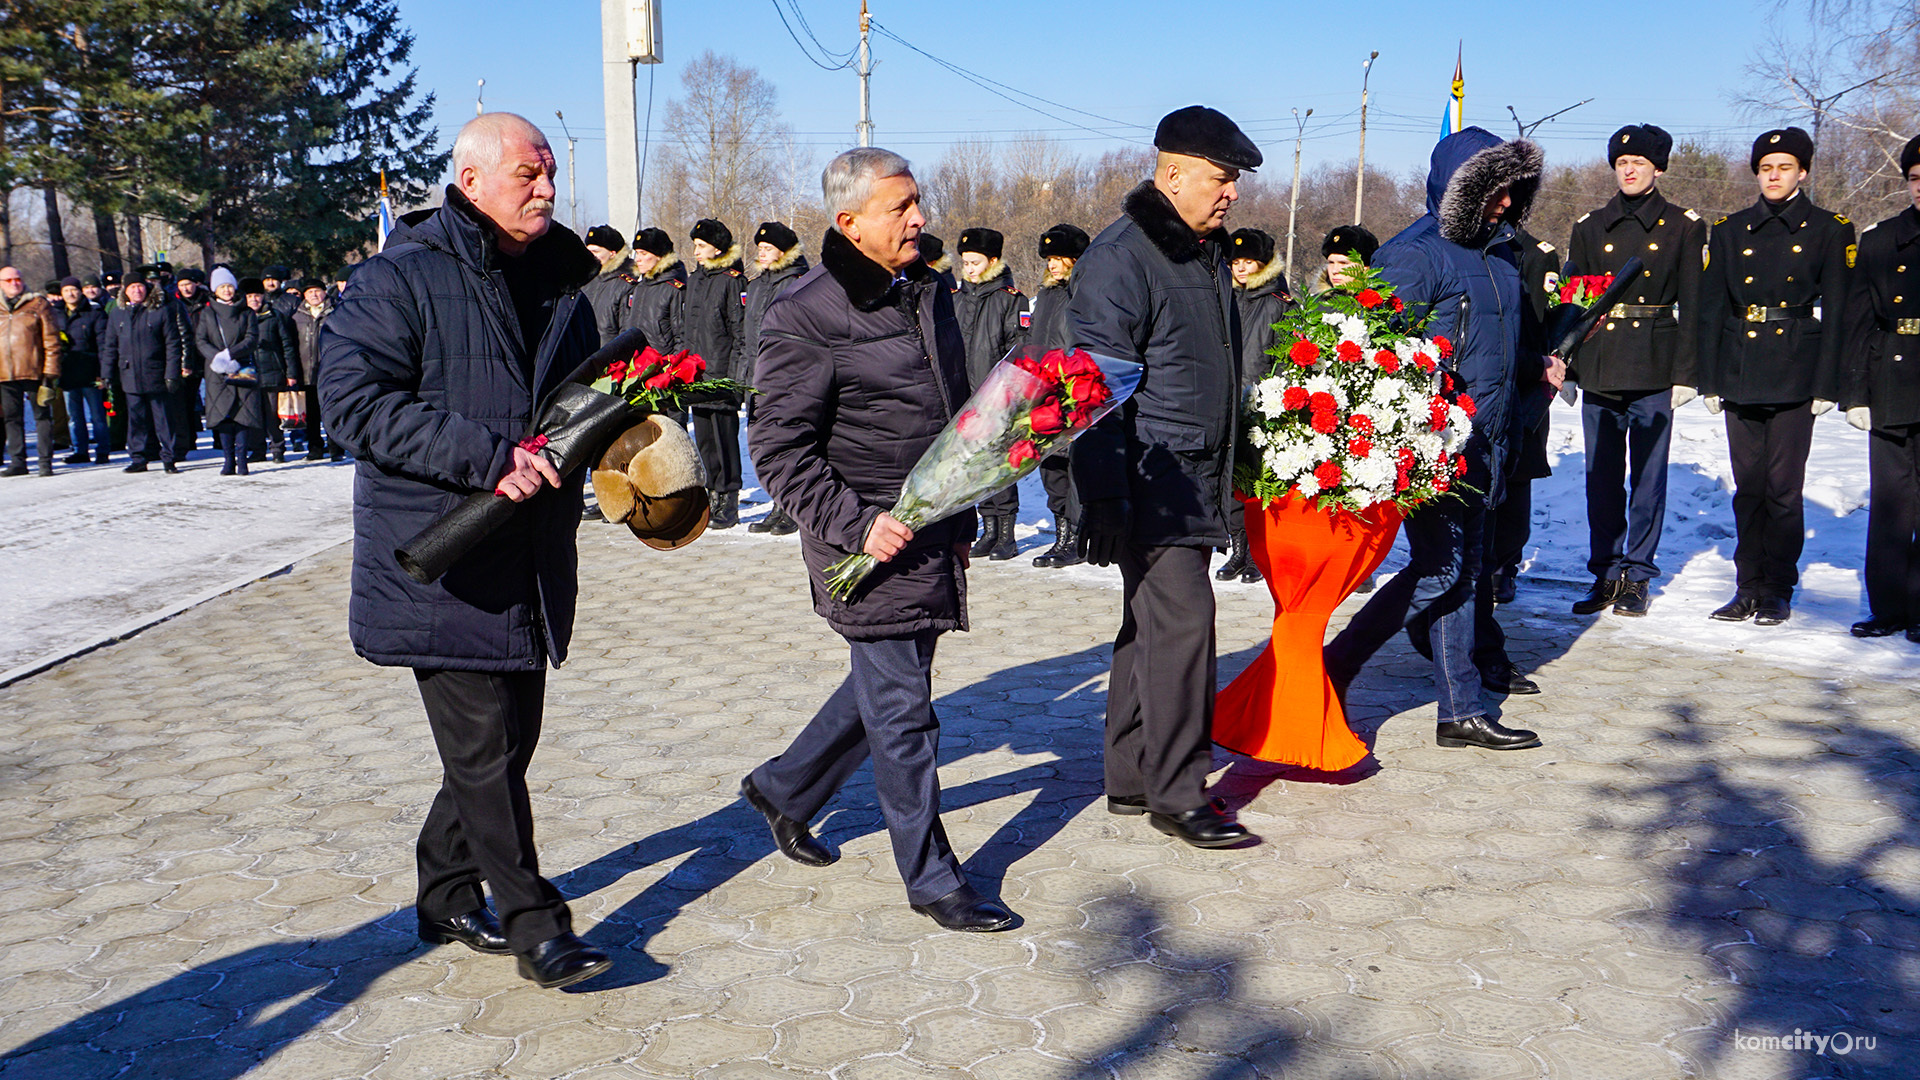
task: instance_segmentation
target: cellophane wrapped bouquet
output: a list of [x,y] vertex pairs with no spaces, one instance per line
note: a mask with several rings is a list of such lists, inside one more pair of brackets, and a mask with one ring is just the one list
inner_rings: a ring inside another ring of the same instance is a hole
[[[1122,403],[1137,388],[1144,368],[1137,362],[1082,351],[1040,350],[1023,344],[999,361],[911,470],[889,515],[915,531],[959,512],[1012,485],[1036,469],[1042,457],[1062,449]],[[831,596],[846,602],[878,563],[871,555],[857,552],[828,567],[825,582]]]
[[1404,306],[1377,270],[1359,268],[1349,284],[1306,299],[1281,319],[1268,373],[1249,388],[1242,442],[1235,469],[1236,489],[1266,505],[1294,496],[1313,500],[1321,510],[1345,509],[1359,514],[1380,503],[1393,503],[1403,511],[1448,493],[1468,468],[1462,453],[1470,435],[1475,404],[1446,370],[1454,348],[1444,336],[1423,336],[1418,327],[1403,330]]

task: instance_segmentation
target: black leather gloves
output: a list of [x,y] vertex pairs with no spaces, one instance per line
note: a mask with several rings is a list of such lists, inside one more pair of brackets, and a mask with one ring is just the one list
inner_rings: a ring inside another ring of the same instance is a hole
[[1096,500],[1086,503],[1083,509],[1081,543],[1082,553],[1088,562],[1101,566],[1111,565],[1117,560],[1122,549],[1130,540],[1132,528],[1130,501],[1124,498]]

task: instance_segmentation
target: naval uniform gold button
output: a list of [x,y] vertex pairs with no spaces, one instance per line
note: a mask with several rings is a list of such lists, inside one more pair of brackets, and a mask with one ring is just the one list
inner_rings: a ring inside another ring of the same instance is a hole
[[1631,324],[1633,328],[1640,328],[1640,321],[1636,320]]
[[1615,325],[1612,321],[1606,324],[1606,329],[1610,331],[1614,329]]
[[1907,267],[1904,265],[1900,265],[1896,267],[1896,272],[1903,273],[1906,271]]
[[1776,328],[1776,335],[1784,334],[1784,328]]
[[1753,249],[1744,249],[1742,253],[1744,257],[1745,256],[1753,256]]
[[1744,283],[1752,283],[1754,279],[1752,276],[1749,276],[1744,279]]
[[1664,223],[1664,218],[1660,218],[1662,219],[1657,219],[1657,226],[1663,226],[1665,222]]
[[1797,244],[1792,247],[1792,251],[1799,254],[1802,250],[1802,246]]
[[1609,243],[1604,246],[1603,250],[1607,252],[1611,252],[1614,248],[1613,244]]
[[1900,303],[1905,299],[1901,296],[1894,296],[1894,303]]
[[1648,249],[1654,251],[1658,251],[1659,245],[1655,242],[1650,242],[1648,245]]
[[1757,331],[1749,330],[1747,335],[1749,338],[1753,338],[1757,337]]
[[1786,279],[1788,282],[1792,282],[1794,279],[1790,274]]

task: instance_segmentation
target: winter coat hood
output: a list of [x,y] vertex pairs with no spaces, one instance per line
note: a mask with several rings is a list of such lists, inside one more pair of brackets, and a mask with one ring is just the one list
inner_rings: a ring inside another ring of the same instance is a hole
[[1467,247],[1481,247],[1493,232],[1481,216],[1488,200],[1502,187],[1509,187],[1513,202],[1503,221],[1516,226],[1525,222],[1537,194],[1545,158],[1538,144],[1526,139],[1505,141],[1479,127],[1471,127],[1442,139],[1433,150],[1427,185],[1427,209],[1437,220],[1442,238]]

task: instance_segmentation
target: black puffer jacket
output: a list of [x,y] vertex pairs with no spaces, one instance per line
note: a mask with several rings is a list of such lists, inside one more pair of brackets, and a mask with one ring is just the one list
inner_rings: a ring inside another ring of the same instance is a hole
[[744,295],[740,371],[734,378],[754,386],[756,364],[761,341],[761,330],[766,310],[780,293],[807,272],[810,264],[797,246],[785,252],[746,285]]
[[559,489],[543,488],[515,516],[431,585],[417,584],[399,568],[394,550],[474,492],[492,490],[511,465],[511,450],[529,428],[537,409],[600,344],[593,314],[579,292],[598,266],[577,236],[556,223],[528,249],[525,279],[546,286],[538,298],[549,325],[539,341],[525,341],[489,225],[456,188],[449,188],[442,208],[406,215],[381,252],[358,264],[349,289],[320,329],[320,390],[325,424],[355,459],[354,519],[356,536],[349,615],[350,637],[359,655],[384,665],[483,671],[529,671],[564,661],[575,612],[581,474],[568,475]]
[[1074,280],[1070,273],[1066,278],[1046,281],[1031,301],[1029,308],[1030,314],[1026,331],[1026,340],[1037,348],[1044,350],[1068,347],[1072,341],[1067,316],[1068,305],[1073,295]]
[[100,353],[102,336],[107,320],[107,312],[82,297],[77,308],[69,311],[63,303],[54,304],[55,316],[67,338],[61,358],[60,388],[64,390],[92,388],[102,376]]
[[1235,293],[1243,334],[1242,358],[1243,380],[1248,385],[1266,376],[1275,358],[1266,352],[1278,339],[1273,325],[1295,304],[1284,274],[1284,263],[1277,258],[1250,276],[1245,287],[1235,289]]
[[687,272],[677,253],[669,252],[645,275],[638,275],[620,305],[619,330],[640,329],[645,333],[647,344],[663,354],[676,351],[675,309],[687,282]]
[[631,273],[631,259],[620,259],[612,267],[605,269],[580,291],[592,306],[603,344],[620,333],[620,319],[625,299],[635,280]]
[[120,304],[110,313],[102,339],[101,355],[103,367],[117,372],[121,388],[125,393],[154,394],[166,392],[170,381],[178,381],[192,343],[181,336],[177,304],[163,297],[157,288],[149,291],[147,299],[139,305]]
[[1074,479],[1082,504],[1117,498],[1131,499],[1133,541],[1148,546],[1225,546],[1230,540],[1222,508],[1229,497],[1240,388],[1240,329],[1222,229],[1200,238],[1180,219],[1171,202],[1148,182],[1126,196],[1123,215],[1101,232],[1077,264],[1069,318],[1075,346],[1144,363],[1146,369],[1136,392],[1121,408],[1074,442],[1071,452]]
[[825,568],[862,547],[874,520],[896,502],[907,474],[967,399],[963,347],[949,295],[923,263],[914,262],[897,288],[891,273],[865,256],[837,231],[827,232],[821,262],[775,300],[766,311],[757,375],[762,392],[749,428],[750,451],[758,475],[775,501],[798,521],[815,609],[836,631],[853,640],[888,639],[925,631],[967,629],[964,575],[953,547],[972,540],[977,519],[971,509],[920,529],[903,553],[874,570],[848,604],[832,599],[823,586]]
[[995,364],[1025,338],[1020,317],[1027,300],[1016,288],[1010,273],[1003,262],[992,260],[980,282],[962,281],[953,296],[953,306],[965,345],[969,385],[976,388]]
[[[681,293],[675,321],[676,349],[690,350],[704,359],[708,376],[716,378],[737,378],[736,357],[740,354],[743,314],[742,295],[744,280],[737,245],[716,258],[703,261],[689,273],[686,287]],[[693,411],[723,411],[738,407],[739,401],[694,405]]]

